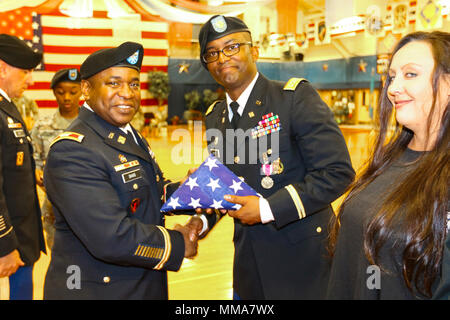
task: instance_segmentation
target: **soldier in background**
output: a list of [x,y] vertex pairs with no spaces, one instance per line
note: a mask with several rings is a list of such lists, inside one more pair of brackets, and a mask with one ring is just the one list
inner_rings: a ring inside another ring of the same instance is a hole
[[[43,170],[51,142],[69,126],[78,115],[81,92],[80,84],[81,80],[80,74],[77,69],[61,69],[55,73],[50,86],[54,94],[58,104],[58,108],[53,115],[42,118],[37,121],[31,132],[34,151],[33,156],[36,163],[36,180],[38,185],[43,188]],[[54,216],[51,205],[46,196],[41,208],[43,220],[43,227],[46,232],[46,238],[48,247],[52,249],[54,236]]]
[[39,110],[38,109],[37,103],[32,99],[26,96],[27,95],[22,95],[21,97],[17,98],[12,98],[13,103],[17,106],[17,108],[22,116],[28,130],[31,130],[35,122],[38,117]]
[[32,75],[33,69],[42,61],[42,53],[32,51],[25,42],[14,36],[0,33],[0,278],[6,278],[9,283],[9,296],[11,300],[22,299],[31,300],[33,296],[33,283],[32,276],[34,263],[39,259],[41,251],[45,253],[45,244],[42,229],[40,208],[36,190],[35,172],[35,165],[32,153],[31,138],[22,117],[12,99],[21,96],[26,88],[33,84]]

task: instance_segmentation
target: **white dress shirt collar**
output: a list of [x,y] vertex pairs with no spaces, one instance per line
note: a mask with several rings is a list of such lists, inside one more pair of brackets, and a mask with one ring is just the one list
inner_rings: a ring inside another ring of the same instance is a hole
[[[133,131],[130,124],[128,122],[126,125],[122,127],[117,127],[126,134],[128,133],[126,132],[131,132],[131,133],[133,137],[135,142],[138,143]],[[88,102],[84,102],[83,107],[84,107],[89,110],[89,111],[94,112],[92,108],[86,103]]]
[[3,89],[0,88],[0,94],[6,99],[10,102],[11,102],[11,98],[6,93]]
[[[239,104],[238,113],[242,116],[245,106],[254,87],[259,75],[259,72],[257,72],[253,80],[252,81],[248,86],[242,93],[236,101]],[[233,114],[229,105],[233,101],[228,94],[227,92],[226,94],[226,100],[228,109],[229,119],[231,123],[231,121]]]

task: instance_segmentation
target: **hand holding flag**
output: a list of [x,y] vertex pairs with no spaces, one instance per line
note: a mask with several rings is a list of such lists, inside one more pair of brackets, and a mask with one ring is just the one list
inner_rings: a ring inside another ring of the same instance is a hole
[[210,155],[187,179],[171,196],[166,203],[164,203],[160,211],[165,212],[180,210],[191,210],[199,208],[204,209],[210,208],[214,209],[237,210],[241,208],[240,204],[227,201],[224,197],[225,195],[244,196],[259,196],[254,190],[238,177],[218,160],[214,156]]

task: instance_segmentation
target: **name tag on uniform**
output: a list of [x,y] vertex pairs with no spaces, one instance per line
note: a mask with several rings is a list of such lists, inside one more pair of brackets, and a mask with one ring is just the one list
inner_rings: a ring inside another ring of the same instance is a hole
[[118,165],[114,166],[115,171],[117,172],[130,168],[134,167],[139,165],[139,161],[138,160],[134,160],[129,162],[128,162]]
[[19,129],[17,130],[13,130],[13,132],[16,138],[20,138],[25,137],[25,133],[23,129]]
[[140,178],[142,177],[141,170],[139,169],[135,169],[137,170],[130,171],[122,174],[122,178],[124,183],[127,183]]

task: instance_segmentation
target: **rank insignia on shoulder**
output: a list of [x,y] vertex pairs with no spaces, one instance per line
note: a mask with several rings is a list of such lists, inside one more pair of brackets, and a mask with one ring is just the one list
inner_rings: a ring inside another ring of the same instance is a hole
[[298,85],[299,84],[304,81],[308,82],[307,81],[305,78],[292,78],[288,80],[288,81],[285,85],[283,89],[284,90],[295,91]]
[[50,147],[57,142],[63,140],[68,140],[77,141],[75,142],[81,143],[84,138],[84,135],[74,132],[63,132],[63,133],[59,135],[51,142]]
[[205,114],[205,116],[206,116],[211,113],[218,102],[220,102],[220,100],[216,100],[218,101],[213,102],[208,108]]

